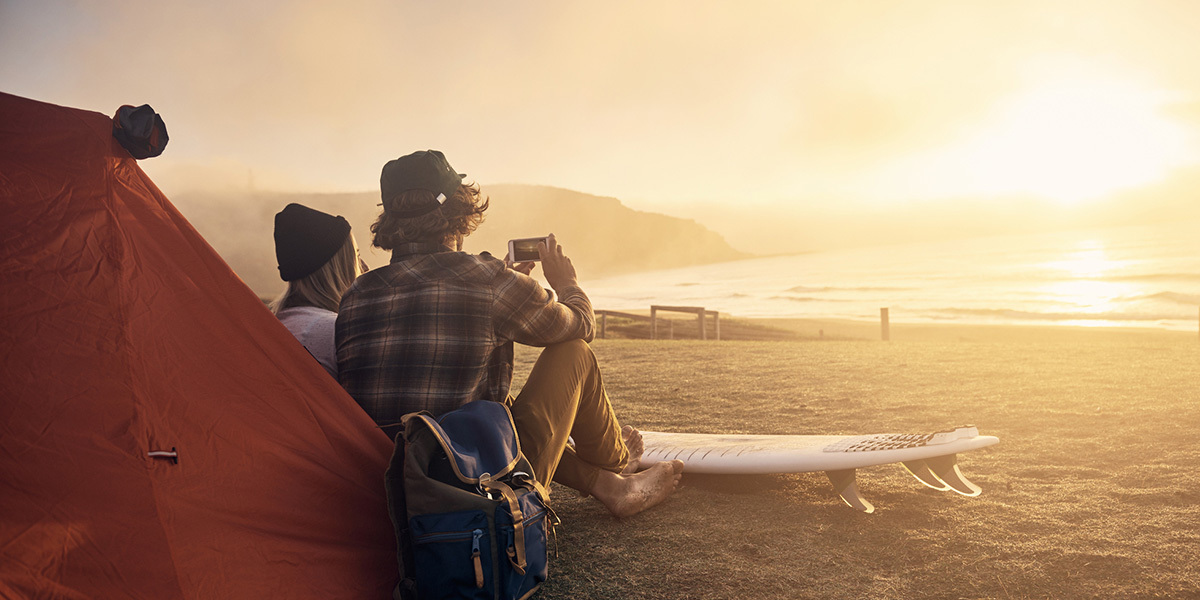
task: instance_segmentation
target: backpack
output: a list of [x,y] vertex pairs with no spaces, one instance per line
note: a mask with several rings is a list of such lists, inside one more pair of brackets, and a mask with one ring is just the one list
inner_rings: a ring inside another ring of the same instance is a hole
[[403,416],[401,433],[397,435],[395,451],[385,477],[390,515],[395,528],[401,579],[393,595],[398,599],[475,598],[501,600],[528,598],[547,579],[547,520],[551,531],[558,521],[548,506],[548,491],[536,479],[529,461],[521,454],[512,415],[504,404],[490,401],[474,401],[437,419],[426,411]]

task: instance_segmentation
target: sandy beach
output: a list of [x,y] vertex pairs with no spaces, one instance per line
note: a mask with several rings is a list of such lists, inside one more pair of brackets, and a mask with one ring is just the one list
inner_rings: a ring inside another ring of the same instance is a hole
[[[877,342],[878,324],[794,321],[771,323],[773,327],[792,327],[806,338],[799,341],[597,340],[593,345],[622,423],[663,431],[820,434],[827,433],[926,432],[969,423],[1001,439],[1000,445],[959,456],[964,474],[984,489],[981,497],[968,498],[924,488],[897,465],[859,470],[859,488],[878,510],[862,515],[843,505],[822,473],[743,477],[686,476],[680,492],[664,506],[621,522],[608,517],[597,503],[556,485],[555,503],[564,523],[558,530],[558,554],[541,598],[988,598],[1197,597],[1200,593],[1200,479],[1195,472],[1200,460],[1200,392],[1200,343],[1195,332],[1021,327],[910,326],[892,323],[892,342]],[[537,350],[518,348],[518,387]],[[822,329],[827,339],[811,339]]]

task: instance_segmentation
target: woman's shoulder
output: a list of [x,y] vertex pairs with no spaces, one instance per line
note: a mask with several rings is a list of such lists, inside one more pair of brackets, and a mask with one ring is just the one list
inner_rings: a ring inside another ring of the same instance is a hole
[[284,322],[295,321],[299,322],[322,321],[335,321],[338,313],[322,308],[311,306],[298,306],[296,307],[291,307],[280,310],[276,315],[279,320]]

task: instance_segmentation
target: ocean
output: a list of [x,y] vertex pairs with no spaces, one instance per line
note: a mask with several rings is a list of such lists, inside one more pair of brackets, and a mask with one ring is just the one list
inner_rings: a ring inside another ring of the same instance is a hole
[[597,310],[647,310],[652,304],[700,306],[736,317],[762,317],[879,320],[880,308],[888,307],[892,322],[931,323],[1145,327],[1174,330],[1195,330],[1200,309],[1200,220],[1159,225],[1000,236],[777,256],[582,281]]

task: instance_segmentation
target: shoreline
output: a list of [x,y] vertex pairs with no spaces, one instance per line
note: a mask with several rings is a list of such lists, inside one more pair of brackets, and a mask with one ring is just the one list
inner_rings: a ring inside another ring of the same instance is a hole
[[[1200,343],[1200,323],[1193,330],[1177,330],[1146,327],[1010,324],[931,323],[907,323],[895,320],[893,315],[889,329],[891,342],[1069,343]],[[731,341],[882,341],[880,320],[783,317],[742,317],[720,313],[721,339]],[[609,319],[608,331],[611,338],[649,339],[649,309],[635,309],[620,312],[640,316],[634,321],[613,317]],[[698,339],[695,317],[679,313],[660,313],[658,319],[671,322],[667,327],[674,339]],[[709,319],[706,328],[710,339],[715,335],[715,328]]]
[[[907,323],[892,321],[890,325],[890,337],[892,342],[1004,342],[1009,343],[1076,342],[1125,343],[1134,342],[1200,342],[1200,331],[1182,331],[1144,327],[1096,327],[1048,325],[930,323]],[[824,339],[879,341],[881,337],[881,326],[879,321],[761,317],[745,318],[722,316],[725,319],[763,325],[792,332],[804,339],[822,339],[820,332],[824,331]]]

